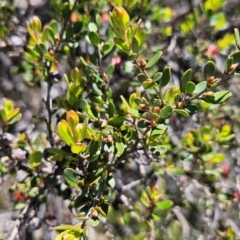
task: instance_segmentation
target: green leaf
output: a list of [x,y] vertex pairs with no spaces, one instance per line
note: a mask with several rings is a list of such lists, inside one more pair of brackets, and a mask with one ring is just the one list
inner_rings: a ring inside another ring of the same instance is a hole
[[47,53],[46,54],[45,52],[44,57],[47,61],[54,62],[55,61],[54,57],[53,57]]
[[234,28],[235,40],[236,45],[238,49],[239,51],[240,49],[240,39],[239,30],[236,28]]
[[66,143],[67,145],[71,146],[74,142],[74,136],[72,131],[69,125],[65,120],[61,120],[61,121],[58,125],[58,134],[62,141]]
[[131,55],[131,49],[128,43],[122,39],[118,38],[114,38],[114,41],[117,48],[122,51],[126,53],[127,55]]
[[70,186],[77,188],[79,188],[78,184],[79,180],[79,176],[74,169],[70,168],[66,168],[64,171],[64,175],[67,182]]
[[159,155],[166,153],[167,151],[167,147],[164,145],[160,145],[156,146],[151,146],[151,151],[155,154],[161,154]]
[[38,16],[33,16],[30,20],[30,24],[32,28],[35,33],[40,33],[42,29],[42,25],[41,21]]
[[80,195],[75,199],[74,206],[75,208],[79,208],[79,207],[83,206],[87,199],[86,198],[84,195]]
[[194,94],[198,94],[202,92],[204,92],[204,91],[207,87],[207,83],[208,82],[205,81],[201,82],[197,84],[193,93]]
[[10,100],[5,100],[3,106],[4,110],[5,108],[6,113],[8,113],[12,111],[13,111],[14,107],[13,102]]
[[135,5],[138,1],[139,0],[130,0],[126,1],[126,4],[127,8],[130,8]]
[[156,204],[156,208],[159,210],[165,210],[169,209],[173,206],[173,202],[170,200],[166,200],[159,202]]
[[230,98],[232,94],[228,91],[218,91],[220,92],[216,92],[214,95],[214,101],[215,99],[216,103],[220,104],[218,103],[222,103],[226,101]]
[[146,68],[150,68],[156,64],[162,55],[164,53],[162,51],[158,51],[148,62],[146,66]]
[[87,147],[84,143],[74,143],[73,145],[72,143],[71,149],[72,153],[77,154],[79,154],[85,151]]
[[121,127],[126,117],[125,116],[121,116],[117,115],[113,117],[109,119],[108,119],[107,123],[109,124],[107,125],[110,125],[114,127],[118,127],[117,128]]
[[139,49],[138,39],[137,41],[136,37],[134,37],[132,43],[132,49],[134,53],[138,53]]
[[206,79],[215,75],[216,67],[215,63],[212,61],[208,61],[204,67],[204,75]]
[[109,186],[113,189],[115,186],[115,179],[113,177],[109,177],[107,180],[107,182],[108,186]]
[[35,50],[40,54],[44,54],[48,51],[47,50],[46,46],[42,43],[39,44],[38,43],[35,47]]
[[110,11],[110,24],[112,25],[113,29],[116,28],[125,29],[129,23],[130,21],[129,15],[123,7],[119,6],[120,7],[115,7],[111,13]]
[[148,195],[146,191],[143,190],[140,195],[140,200],[143,205],[148,208],[149,207],[151,202]]
[[13,118],[19,113],[20,109],[19,108],[15,108],[15,109],[8,113],[7,114],[7,121],[9,121]]
[[138,119],[139,115],[138,110],[131,108],[123,96],[122,95],[120,96],[124,104],[127,109],[127,112],[131,114],[133,117],[137,117]]
[[146,77],[143,73],[139,73],[141,74],[138,74],[138,80],[140,83],[144,83],[142,82],[146,81],[147,78]]
[[14,209],[14,210],[18,211],[16,210],[22,210],[26,205],[26,203],[20,203],[22,202],[15,204]]
[[228,57],[228,58],[225,63],[224,66],[224,72],[227,73],[228,73],[230,68],[233,63],[233,61],[232,57]]
[[147,80],[143,82],[143,85],[144,89],[151,89],[157,86],[156,82],[155,81],[151,79],[147,79]]
[[118,143],[120,142],[116,142],[116,147],[117,151],[116,156],[119,157],[123,154],[125,147],[125,146],[122,142]]
[[[157,72],[154,76],[154,78],[153,76],[154,81],[158,82],[160,80],[162,76],[162,72]],[[145,75],[144,74],[144,76],[145,76]]]
[[3,122],[7,122],[7,114],[5,109],[1,109],[0,112],[1,117],[3,121]]
[[167,119],[171,117],[169,116],[171,116],[173,112],[173,108],[169,105],[167,105],[163,107],[160,112],[160,118],[163,119]]
[[107,112],[110,118],[114,116],[116,109],[115,111],[115,106],[112,100],[110,100],[108,106]]
[[98,29],[97,25],[93,22],[89,22],[88,27],[89,31],[92,32],[97,32],[98,30]]
[[87,113],[90,118],[95,120],[97,119],[94,115],[88,103],[85,99],[81,99],[79,103],[79,104],[82,109],[83,110]]
[[99,218],[97,217],[94,218],[92,217],[89,222],[90,222],[91,226],[96,227],[100,222]]
[[98,210],[96,211],[102,215],[102,216],[106,217],[106,213],[98,206],[97,207],[96,205],[95,210]]
[[83,123],[78,123],[74,130],[75,136],[77,140],[77,142],[81,142],[86,138],[88,127],[88,118],[85,118]]
[[112,76],[113,72],[114,74],[115,66],[113,64],[109,64],[107,68],[106,73],[108,76]]
[[71,70],[71,78],[74,83],[78,83],[80,79],[80,75],[81,76],[78,68],[76,66],[75,68]]
[[62,6],[62,10],[61,8],[62,14],[63,16],[67,16],[70,12],[71,10],[69,2],[64,2]]
[[108,42],[104,43],[103,48],[102,46],[102,51],[104,55],[107,55],[110,51],[111,53],[112,48],[113,50],[114,44],[114,42],[111,38]]
[[43,155],[42,152],[38,151],[34,151],[36,152],[31,153],[29,157],[29,162],[33,168],[35,168],[39,166],[41,164]]
[[[88,145],[87,151],[90,155],[91,156],[93,157],[98,151],[100,146],[99,142],[95,140],[91,140],[89,144]],[[91,159],[94,160],[96,159]]]
[[49,26],[52,30],[55,36],[58,32],[58,24],[56,20],[52,20],[49,25]]
[[229,56],[233,59],[233,64],[238,63],[240,63],[240,51],[237,51],[233,53]]
[[51,44],[54,45],[55,39],[55,35],[53,29],[48,26],[46,26],[45,28],[44,26],[43,35],[42,33],[41,41],[44,43],[48,41],[50,41]]
[[164,68],[161,79],[160,80],[159,86],[162,87],[166,86],[169,82],[171,77],[171,68],[169,67],[165,67],[167,68]]
[[98,169],[98,160],[93,161],[89,162],[88,167],[88,171],[91,172],[92,172]]
[[94,32],[90,32],[88,36],[92,44],[97,47],[98,46],[100,42],[100,38],[98,34],[99,33]]
[[195,83],[194,83],[190,81],[189,81],[186,86],[186,93],[188,94],[192,94],[194,91],[196,86]]
[[191,80],[192,76],[192,69],[188,69],[183,75],[180,81],[180,89],[182,93],[185,93],[186,89],[187,83],[188,82]]
[[20,121],[20,120],[22,116],[22,115],[23,114],[19,113],[12,118],[11,119],[9,122],[9,125],[11,125],[19,121]]
[[185,117],[189,117],[190,116],[188,112],[182,109],[174,109],[174,111],[181,115]]

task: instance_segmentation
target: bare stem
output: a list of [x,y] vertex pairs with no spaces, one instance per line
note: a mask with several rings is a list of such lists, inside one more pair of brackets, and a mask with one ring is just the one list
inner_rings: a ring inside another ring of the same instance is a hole
[[51,98],[50,94],[52,86],[51,80],[49,79],[48,78],[47,93],[47,98],[45,104],[48,114],[48,116],[46,120],[47,127],[49,136],[49,141],[52,147],[55,145],[54,140],[52,126],[52,116],[53,114],[51,106],[52,105],[51,102]]

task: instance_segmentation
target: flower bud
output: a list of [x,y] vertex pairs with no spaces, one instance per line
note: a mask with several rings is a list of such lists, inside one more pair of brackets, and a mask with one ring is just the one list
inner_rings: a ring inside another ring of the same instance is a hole
[[215,80],[214,76],[212,76],[207,79],[207,83],[208,85],[212,85],[213,84]]
[[160,108],[156,106],[155,106],[152,111],[153,111],[153,113],[159,114],[160,112]]
[[178,103],[177,106],[178,108],[182,109],[184,106],[184,102],[182,101]]
[[145,104],[140,104],[139,107],[140,110],[143,111],[147,111],[147,105]]
[[229,67],[228,72],[228,73],[236,69],[238,65],[238,63],[234,64],[233,64]]
[[139,61],[140,67],[144,69],[145,69],[146,65],[146,62],[142,57]]

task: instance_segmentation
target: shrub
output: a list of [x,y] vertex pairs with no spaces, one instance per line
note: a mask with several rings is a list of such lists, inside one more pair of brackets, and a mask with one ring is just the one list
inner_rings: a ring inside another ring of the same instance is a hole
[[[32,85],[47,84],[46,96],[43,101],[45,113],[33,115],[34,122],[46,126],[37,132],[37,138],[25,131],[20,133],[14,130],[14,125],[21,120],[21,109],[12,101],[5,98],[0,114],[2,122],[1,146],[1,175],[10,173],[14,176],[20,170],[24,171],[25,177],[13,185],[10,189],[16,200],[13,208],[22,214],[20,228],[29,231],[41,227],[41,221],[57,220],[52,229],[60,232],[56,239],[87,239],[89,224],[96,226],[101,222],[110,236],[118,235],[123,239],[179,239],[179,233],[183,239],[202,237],[233,239],[240,234],[230,205],[239,200],[238,186],[228,187],[223,183],[229,180],[232,173],[231,150],[236,148],[235,131],[232,124],[234,119],[228,118],[232,111],[239,111],[226,104],[232,93],[220,86],[239,73],[240,57],[240,39],[238,29],[234,28],[234,34],[221,32],[225,30],[228,21],[222,11],[223,3],[212,5],[211,1],[205,1],[202,12],[194,6],[182,15],[174,16],[174,10],[168,6],[162,6],[152,10],[147,1],[128,1],[122,4],[117,1],[66,1],[62,4],[54,0],[52,4],[57,11],[52,13],[52,19],[44,24],[38,16],[32,16],[26,24],[28,36],[23,59],[15,71],[24,74],[25,81]],[[46,215],[41,219],[37,214],[41,204],[47,201],[48,193],[58,189],[58,195],[70,201],[68,206],[75,218],[75,223],[61,224],[55,215]],[[214,58],[220,51],[226,60],[222,70],[215,65]],[[213,30],[213,35],[220,32],[224,35],[216,44],[210,43],[207,37]],[[56,85],[66,89],[56,96],[51,94]],[[232,50],[234,40],[237,48],[236,52]],[[162,42],[154,41],[154,37],[159,38]],[[181,30],[175,33],[177,25]],[[85,44],[86,50],[80,45]],[[185,60],[190,54],[189,61]]]

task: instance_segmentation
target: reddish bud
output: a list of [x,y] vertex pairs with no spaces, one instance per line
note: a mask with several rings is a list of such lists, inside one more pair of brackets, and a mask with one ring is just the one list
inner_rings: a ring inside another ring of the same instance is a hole
[[140,110],[143,111],[147,111],[147,105],[145,104],[140,104],[139,107]]
[[220,166],[221,170],[221,174],[223,178],[228,178],[229,177],[229,173],[230,169],[231,168],[229,164],[225,163],[226,164],[223,164]]
[[103,73],[103,79],[106,83],[108,81],[108,77],[106,73]]
[[106,138],[106,141],[109,143],[113,143],[113,139],[112,136],[108,135]]
[[97,210],[96,209],[92,209],[92,217],[98,217],[98,215],[99,215]]
[[107,13],[103,13],[101,17],[102,24],[103,23],[108,21],[108,14]]
[[236,69],[238,65],[237,62],[236,64],[232,64],[229,68],[227,72],[230,72]]
[[212,76],[208,78],[207,81],[208,85],[212,85],[213,84],[215,80],[214,76]]
[[54,37],[55,42],[59,42],[60,40],[60,38],[59,34],[56,34]]
[[115,66],[116,66],[120,65],[121,61],[121,57],[120,56],[116,56],[112,58],[111,63]]
[[19,200],[24,201],[28,199],[28,196],[23,195],[20,191],[15,191],[14,195],[17,200]]
[[204,55],[208,57],[212,57],[218,54],[219,52],[219,50],[217,46],[213,44],[210,44],[207,49],[204,53]]
[[159,114],[160,112],[160,108],[156,106],[155,106],[152,111],[153,111],[153,113]]
[[48,52],[50,56],[54,56],[55,53],[54,53],[53,49],[49,49]]
[[178,108],[182,109],[184,106],[184,102],[182,101],[178,103],[177,106]]
[[139,61],[140,67],[144,69],[145,69],[146,65],[146,62],[142,57]]
[[233,192],[233,195],[234,199],[240,200],[240,194],[236,192]]
[[157,122],[155,118],[151,120],[151,127],[155,127],[157,124]]

